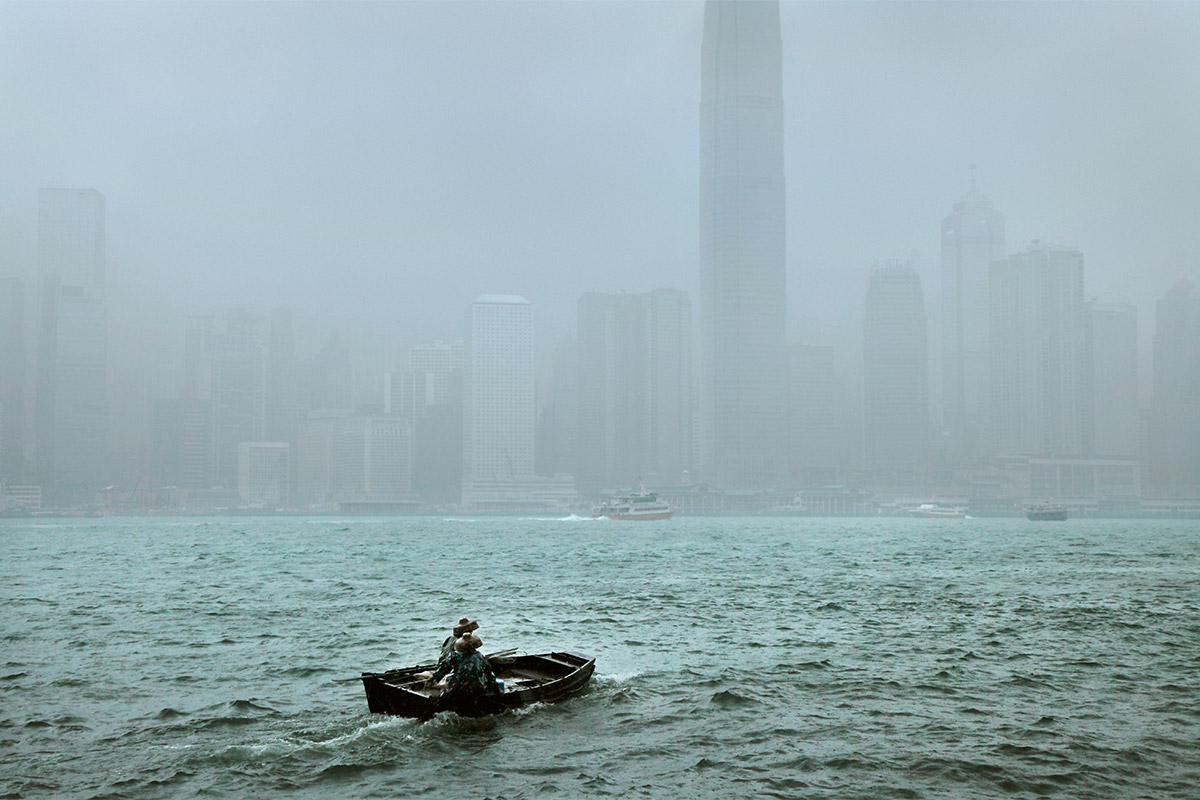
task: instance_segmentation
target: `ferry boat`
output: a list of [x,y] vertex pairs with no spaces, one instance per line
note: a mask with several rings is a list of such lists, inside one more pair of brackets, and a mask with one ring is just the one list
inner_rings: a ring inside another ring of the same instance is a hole
[[945,507],[934,504],[923,504],[914,508],[910,508],[907,512],[909,516],[920,518],[930,518],[963,519],[967,517],[965,509],[949,507]]
[[592,518],[607,518],[613,520],[661,520],[670,519],[673,513],[669,504],[659,498],[657,494],[643,489],[638,493],[626,495],[619,495],[605,501],[595,508]]
[[1066,506],[1046,503],[1038,503],[1025,506],[1025,514],[1029,520],[1042,521],[1066,521],[1068,514]]

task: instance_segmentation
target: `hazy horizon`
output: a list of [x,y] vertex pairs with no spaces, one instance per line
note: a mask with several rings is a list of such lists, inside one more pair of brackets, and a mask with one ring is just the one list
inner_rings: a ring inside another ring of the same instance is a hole
[[[543,349],[571,331],[580,292],[679,287],[695,294],[697,254],[697,125],[702,3],[505,3],[264,4],[8,3],[0,6],[0,88],[12,122],[1,135],[0,250],[4,272],[36,273],[37,189],[44,187],[95,187],[108,198],[109,284],[118,307],[158,302],[193,313],[284,305],[331,325],[369,324],[417,338],[458,338],[464,306],[480,292],[519,293],[533,301]],[[1183,3],[994,4],[784,3],[781,9],[784,65],[790,339],[821,340],[857,326],[872,262],[916,253],[928,306],[935,314],[940,293],[938,225],[967,188],[968,164],[975,163],[980,188],[1006,216],[1010,253],[1037,239],[1076,246],[1085,254],[1087,297],[1138,304],[1143,350],[1153,329],[1153,302],[1179,279],[1200,274],[1200,5]]]

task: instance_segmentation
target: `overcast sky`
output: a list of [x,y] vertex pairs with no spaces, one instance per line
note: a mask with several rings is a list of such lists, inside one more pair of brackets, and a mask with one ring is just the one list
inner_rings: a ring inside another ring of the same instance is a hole
[[[521,293],[533,301],[543,334],[573,331],[578,293],[588,290],[696,289],[698,115],[702,2],[66,3],[0,1],[0,244],[1,270],[36,271],[37,189],[44,186],[96,188],[108,197],[109,273],[120,292],[198,310],[286,305],[331,321],[370,320],[420,336],[458,338],[465,304],[481,292]],[[792,338],[858,324],[871,262],[918,251],[930,310],[938,305],[939,221],[966,189],[968,163],[976,163],[980,187],[1006,216],[1010,252],[1036,238],[1080,247],[1085,257],[1088,295],[1139,304],[1146,339],[1155,301],[1181,276],[1200,281],[1200,3],[782,3],[787,151],[789,295]]]

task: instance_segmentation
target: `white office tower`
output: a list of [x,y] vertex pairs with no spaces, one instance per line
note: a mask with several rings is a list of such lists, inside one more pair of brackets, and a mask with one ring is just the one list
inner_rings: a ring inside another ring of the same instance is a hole
[[942,355],[943,415],[951,459],[959,462],[972,460],[986,454],[987,417],[990,398],[989,325],[988,289],[990,264],[1005,257],[1005,218],[977,188],[973,164],[968,191],[954,206],[941,224],[942,292]]
[[469,305],[466,314],[464,351],[463,468],[464,484],[476,480],[510,480],[534,475],[535,380],[532,305],[522,297],[513,295],[482,295]]
[[698,331],[698,466],[703,479],[725,489],[777,486],[787,467],[787,383],[784,147],[779,2],[738,2],[731,0],[708,0],[705,7],[700,114],[700,289]]
[[1086,429],[1090,436],[1089,455],[1137,459],[1141,449],[1138,373],[1137,306],[1122,304],[1106,304],[1093,301],[1087,304],[1087,365],[1089,369],[1088,406],[1089,423]]
[[1036,242],[1026,250],[991,265],[989,283],[993,441],[998,455],[1043,456],[1075,456],[1085,453],[1086,370],[1085,319],[1083,296],[1084,260],[1077,249]]
[[863,441],[865,466],[870,469],[915,471],[926,467],[929,438],[928,345],[927,321],[919,276],[912,263],[891,260],[877,263],[871,273],[864,317],[864,372]]

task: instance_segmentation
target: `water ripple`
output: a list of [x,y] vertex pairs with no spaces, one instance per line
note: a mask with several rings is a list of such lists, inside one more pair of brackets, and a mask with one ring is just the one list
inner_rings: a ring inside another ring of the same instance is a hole
[[[981,798],[1142,796],[1193,800],[1200,753],[1200,541],[1184,523],[1071,521],[1058,538],[1022,521],[969,520],[935,528],[912,520],[678,520],[640,529],[575,519],[242,519],[230,520],[0,521],[0,601],[8,610],[3,631],[0,797],[16,797],[444,797],[448,784],[477,797]],[[426,723],[367,715],[360,683],[330,680],[431,658],[450,619],[479,616],[486,649],[575,649],[598,657],[590,690],[562,704],[535,706],[478,721],[442,715]]]

